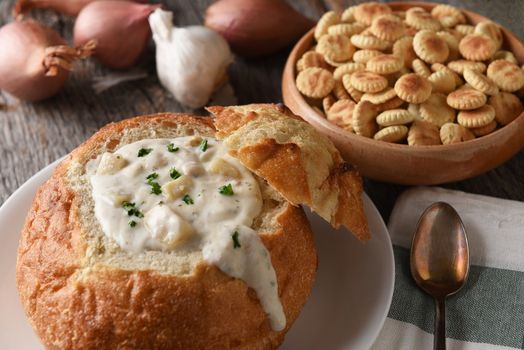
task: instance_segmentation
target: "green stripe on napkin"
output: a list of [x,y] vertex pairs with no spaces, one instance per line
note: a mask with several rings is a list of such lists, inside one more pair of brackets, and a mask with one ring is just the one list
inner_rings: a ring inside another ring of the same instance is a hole
[[[455,295],[446,300],[447,323],[446,332],[447,337],[469,342],[484,343],[520,348],[524,348],[524,272],[477,266],[471,266],[467,284]],[[394,250],[396,273],[394,295],[388,317],[413,324],[429,333],[433,333],[434,302],[432,298],[417,287],[411,276],[409,261],[409,250],[395,245]],[[478,320],[489,320],[489,322],[483,322]]]

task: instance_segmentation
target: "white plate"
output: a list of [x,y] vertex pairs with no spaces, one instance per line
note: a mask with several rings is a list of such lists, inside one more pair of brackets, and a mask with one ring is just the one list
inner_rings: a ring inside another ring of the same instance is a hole
[[[346,231],[336,231],[316,215],[308,213],[315,235],[319,259],[319,267],[311,297],[295,324],[289,332],[281,349],[287,350],[330,349],[367,349],[373,344],[385,320],[391,301],[394,283],[394,268],[392,247],[386,227],[379,213],[369,198],[365,194],[364,205],[373,238],[365,244],[361,244]],[[42,347],[25,316],[18,298],[15,285],[15,265],[19,234],[37,188],[49,178],[58,160],[36,174],[18,189],[4,204],[0,210],[0,349],[41,349]]]

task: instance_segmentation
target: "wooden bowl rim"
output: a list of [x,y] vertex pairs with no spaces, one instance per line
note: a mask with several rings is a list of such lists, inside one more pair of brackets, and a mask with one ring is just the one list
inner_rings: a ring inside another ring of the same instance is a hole
[[[290,87],[294,95],[299,97],[298,103],[303,108],[309,109],[310,113],[319,124],[333,132],[356,142],[361,142],[370,146],[391,150],[412,152],[421,151],[433,153],[473,148],[478,148],[486,146],[498,138],[499,134],[507,133],[507,127],[511,127],[518,121],[524,120],[524,111],[512,121],[489,134],[470,140],[458,143],[442,145],[422,145],[412,146],[405,144],[392,143],[380,141],[354,134],[343,129],[330,122],[318,114],[307,102],[299,91],[294,83],[295,79],[295,69],[299,54],[306,42],[311,40],[314,34],[315,27],[303,35],[293,48],[289,55],[284,69],[282,86],[288,80],[293,82]],[[524,43],[515,35],[503,26],[496,22],[475,12],[459,8],[467,17],[471,18],[471,16],[496,23],[500,28],[504,36],[513,40],[521,47],[524,53]],[[425,2],[412,1],[408,2],[394,2],[386,3],[394,10],[407,7],[421,7],[430,9],[440,4],[433,2]],[[518,150],[524,148],[524,139]],[[519,66],[523,62],[518,62]]]

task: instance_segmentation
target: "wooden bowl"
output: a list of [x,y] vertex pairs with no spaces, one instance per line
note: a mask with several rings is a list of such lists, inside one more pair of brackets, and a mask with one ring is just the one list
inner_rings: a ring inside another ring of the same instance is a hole
[[[314,43],[314,28],[297,43],[289,56],[283,73],[282,90],[284,103],[296,114],[300,116],[330,138],[338,148],[345,159],[356,166],[363,175],[373,179],[400,184],[421,185],[437,184],[457,181],[476,176],[494,168],[506,161],[524,146],[524,112],[507,125],[488,135],[469,141],[455,144],[432,146],[411,146],[377,141],[348,132],[331,123],[317,113],[306,101],[297,89],[295,83],[295,70],[296,62]],[[524,45],[510,32],[502,27],[505,48],[512,51],[520,63],[524,62]],[[394,10],[405,10],[411,7],[418,6],[430,10],[438,4],[417,2],[387,3]],[[475,24],[487,18],[473,12],[462,10],[469,23]]]

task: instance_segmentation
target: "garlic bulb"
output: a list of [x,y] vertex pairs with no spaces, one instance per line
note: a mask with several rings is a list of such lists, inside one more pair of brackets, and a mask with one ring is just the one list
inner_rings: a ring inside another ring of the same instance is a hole
[[174,27],[172,21],[173,13],[157,9],[148,17],[156,47],[156,59],[157,73],[160,81],[165,88],[170,91],[179,102],[192,108],[198,108],[204,106],[208,101],[213,92],[226,78],[226,69],[233,59],[228,43],[217,33],[203,26],[191,26],[183,28]]

